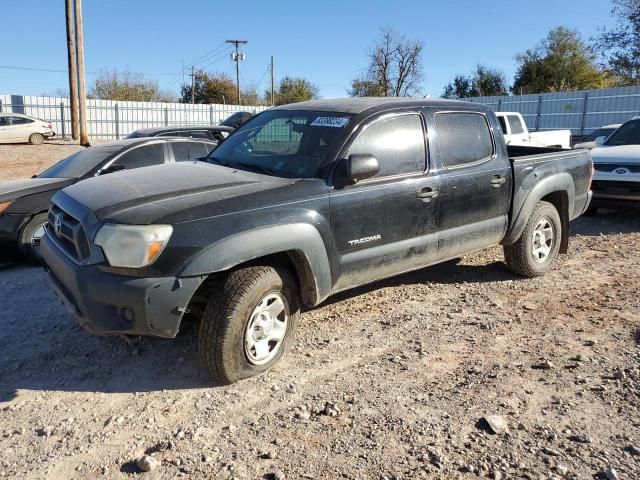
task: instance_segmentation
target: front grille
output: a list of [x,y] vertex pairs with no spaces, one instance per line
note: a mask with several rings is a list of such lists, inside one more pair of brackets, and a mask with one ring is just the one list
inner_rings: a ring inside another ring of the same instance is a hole
[[601,181],[593,180],[591,189],[596,194],[640,197],[640,182],[627,182]]
[[48,228],[51,234],[58,242],[65,252],[78,261],[82,261],[90,256],[90,247],[84,230],[80,222],[75,218],[54,204],[52,204],[48,214]]
[[640,173],[640,164],[615,164],[595,163],[594,166],[595,170],[600,172],[607,173],[617,173],[616,170],[620,169],[624,169],[631,173]]

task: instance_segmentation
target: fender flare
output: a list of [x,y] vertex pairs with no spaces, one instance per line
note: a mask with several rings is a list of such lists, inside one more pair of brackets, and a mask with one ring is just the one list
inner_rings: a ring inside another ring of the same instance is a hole
[[267,256],[282,253],[288,253],[295,268],[301,283],[300,288],[305,290],[302,294],[309,304],[316,305],[328,297],[331,291],[331,269],[325,245],[319,232],[313,225],[300,223],[265,227],[243,232],[221,239],[204,249],[186,263],[178,276],[190,276],[207,275],[212,273],[226,271],[241,264]]
[[560,205],[555,204],[562,222],[562,244],[561,251],[566,251],[568,240],[568,232],[569,212],[573,212],[575,199],[575,188],[573,180],[570,174],[566,172],[562,172],[546,178],[537,183],[528,194],[521,207],[518,212],[513,211],[513,219],[510,227],[502,242],[505,245],[510,245],[516,242],[520,238],[528,220],[538,202],[549,195],[560,194],[563,196],[565,201],[560,202]]

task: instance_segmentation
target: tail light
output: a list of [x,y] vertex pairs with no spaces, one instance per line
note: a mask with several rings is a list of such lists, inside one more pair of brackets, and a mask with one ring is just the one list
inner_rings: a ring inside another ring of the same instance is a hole
[[595,172],[595,166],[592,161],[591,176],[590,174],[589,186],[589,190],[591,190],[593,180]]
[[52,129],[52,125],[53,124],[49,123],[47,124],[47,128]]

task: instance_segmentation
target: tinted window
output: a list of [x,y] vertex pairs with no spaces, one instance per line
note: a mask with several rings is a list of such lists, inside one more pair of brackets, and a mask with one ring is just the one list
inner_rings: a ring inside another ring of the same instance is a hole
[[37,176],[43,178],[79,178],[87,174],[99,166],[111,155],[122,149],[121,145],[110,146],[106,145],[84,149],[69,156],[54,165]]
[[502,116],[498,117],[502,132],[506,135],[507,133],[506,121],[504,117]]
[[115,162],[114,165],[121,165],[128,169],[133,169],[147,166],[156,165],[164,163],[164,144],[160,143],[148,145],[137,147],[126,153]]
[[493,155],[493,142],[487,121],[483,115],[471,113],[442,113],[436,115],[436,134],[443,165],[448,168],[476,162],[487,158]]
[[189,146],[190,158],[196,158],[206,156],[213,149],[214,145],[206,143],[200,142],[189,142]]
[[190,158],[189,151],[189,142],[176,142],[171,144],[173,150],[174,156],[175,161],[185,161]]
[[425,139],[420,115],[414,114],[390,117],[376,121],[368,126],[358,137],[349,149],[349,154],[373,154],[377,159],[380,166],[380,171],[377,176],[393,175],[423,171],[425,167]]
[[12,125],[17,125],[33,123],[33,120],[29,119],[30,118],[18,117],[9,117]]
[[609,137],[605,143],[605,145],[611,146],[630,145],[636,145],[640,144],[640,120],[633,120],[635,121],[630,121],[624,124]]
[[596,140],[597,138],[602,137],[607,137],[617,129],[614,128],[601,128],[594,131],[583,139],[582,142],[592,142]]
[[513,115],[509,115],[508,117],[509,125],[511,130],[511,134],[519,134],[524,132],[523,126],[521,121],[519,117]]

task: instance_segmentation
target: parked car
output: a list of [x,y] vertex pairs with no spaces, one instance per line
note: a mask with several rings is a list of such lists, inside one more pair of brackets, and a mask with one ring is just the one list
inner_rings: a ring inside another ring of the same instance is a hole
[[240,111],[242,112],[237,112],[231,115],[221,122],[220,125],[223,126],[233,127],[235,130],[241,126],[254,116],[252,112]]
[[595,214],[600,207],[610,208],[629,207],[640,207],[640,116],[626,122],[607,138],[601,146],[591,150],[595,171],[593,185],[593,199],[592,206],[588,213]]
[[0,113],[0,143],[21,143],[42,144],[44,140],[54,137],[55,133],[51,123],[40,119],[17,113]]
[[48,229],[40,247],[53,289],[79,324],[95,334],[175,337],[182,323],[198,319],[200,355],[206,370],[221,383],[230,383],[265,371],[279,360],[292,341],[301,306],[312,307],[343,290],[452,259],[483,248],[503,244],[508,267],[527,278],[545,274],[569,244],[568,223],[589,207],[592,166],[589,151],[507,147],[495,114],[482,104],[412,99],[356,98],[312,101],[273,108],[252,118],[209,155],[209,161],[159,166],[81,182],[54,195],[48,220],[59,227]]
[[222,126],[202,126],[198,127],[190,126],[172,126],[170,127],[157,127],[140,129],[130,133],[125,138],[160,137],[175,137],[198,138],[207,139],[216,142],[223,140],[236,129],[232,127]]
[[[40,174],[28,179],[0,182],[0,251],[8,257],[13,257],[19,252],[31,260],[37,260],[40,242],[45,230],[50,200],[56,192],[63,188],[88,178],[103,175],[121,170],[129,170],[147,166],[186,160],[195,157],[205,156],[217,145],[212,141],[196,139],[176,138],[159,139],[155,138],[122,140],[81,150],[60,161]],[[68,231],[78,234],[77,228]]]
[[603,144],[606,139],[622,125],[620,124],[613,124],[598,128],[591,133],[585,137],[578,143],[574,144],[573,147],[575,149],[581,148],[592,149]]
[[562,148],[567,149],[571,148],[571,130],[559,130],[539,132],[530,132],[521,114],[517,112],[497,112],[496,114],[506,141],[507,145]]

